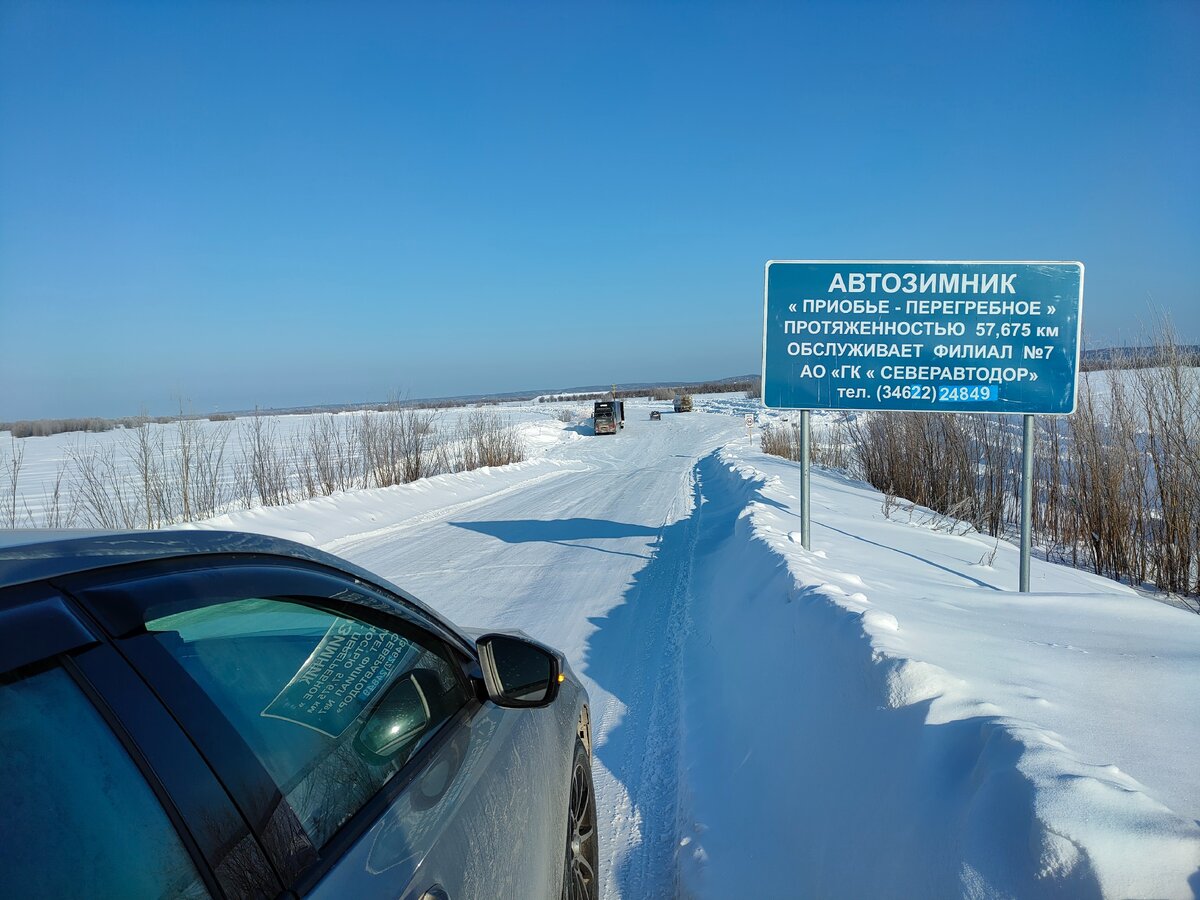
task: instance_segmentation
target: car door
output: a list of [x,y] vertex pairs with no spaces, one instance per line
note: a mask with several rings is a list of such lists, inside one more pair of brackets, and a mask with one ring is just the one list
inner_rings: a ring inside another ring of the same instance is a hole
[[139,678],[60,593],[47,585],[29,585],[0,591],[0,790],[0,897],[110,896],[127,898],[276,896],[281,884],[246,825],[199,755]]
[[555,896],[560,866],[561,817],[551,813],[541,758],[521,749],[540,740],[539,710],[503,710],[481,700],[469,675],[478,665],[469,648],[448,629],[377,587],[315,564],[256,558],[141,567],[138,572],[78,585],[74,589],[197,744],[253,830],[286,887],[298,894],[321,896],[440,897]]

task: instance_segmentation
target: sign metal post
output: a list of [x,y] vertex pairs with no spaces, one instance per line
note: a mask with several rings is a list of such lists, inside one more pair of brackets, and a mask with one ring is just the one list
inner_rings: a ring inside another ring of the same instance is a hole
[[1028,592],[1030,584],[1031,525],[1032,515],[1034,436],[1033,426],[1034,416],[1026,414],[1023,418],[1021,502],[1019,592]]
[[800,426],[800,461],[801,473],[800,497],[801,531],[802,545],[805,550],[811,550],[811,522],[810,515],[811,511],[810,452],[810,410],[805,409],[801,411]]

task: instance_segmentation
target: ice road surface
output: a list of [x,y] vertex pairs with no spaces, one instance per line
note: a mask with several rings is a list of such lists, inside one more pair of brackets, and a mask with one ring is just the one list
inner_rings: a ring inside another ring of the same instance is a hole
[[837,474],[813,471],[813,551],[799,545],[796,465],[761,453],[748,439],[742,415],[758,405],[730,397],[701,398],[696,412],[649,421],[648,410],[670,404],[629,403],[627,429],[611,438],[549,420],[552,404],[510,411],[526,432],[532,457],[525,463],[220,517],[209,524],[277,534],[324,547],[390,578],[462,625],[518,627],[566,652],[592,697],[605,897],[1173,897],[1200,894],[1200,616],[1161,604],[1105,579],[1033,560],[1032,594],[1017,594],[1017,548],[985,537],[937,532],[918,515],[884,518],[878,492]]

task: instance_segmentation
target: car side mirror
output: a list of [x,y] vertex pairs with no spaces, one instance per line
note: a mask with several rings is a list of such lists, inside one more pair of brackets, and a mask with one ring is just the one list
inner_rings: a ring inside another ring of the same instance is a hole
[[390,686],[375,706],[355,737],[355,746],[361,756],[376,764],[385,762],[427,730],[433,715],[432,705],[435,701],[437,684],[434,674],[417,669],[404,674]]
[[476,641],[489,700],[502,707],[539,707],[549,705],[556,697],[563,677],[561,660],[557,653],[531,639],[505,634],[487,634]]

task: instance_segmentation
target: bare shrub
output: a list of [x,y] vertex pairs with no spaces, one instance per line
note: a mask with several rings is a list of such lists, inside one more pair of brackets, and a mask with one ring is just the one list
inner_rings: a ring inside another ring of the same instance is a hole
[[259,414],[242,421],[242,442],[244,458],[242,493],[244,503],[248,501],[247,493],[257,496],[258,502],[266,506],[276,506],[288,503],[292,499],[288,484],[288,467],[286,453],[280,442],[276,425],[273,418]]
[[999,548],[999,537],[997,537],[991,550],[985,552],[980,558],[977,565],[989,568],[993,567]]
[[[1071,475],[1068,496],[1078,522],[1078,532],[1072,536],[1084,548],[1086,560],[1097,573],[1116,578],[1127,577],[1141,583],[1147,572],[1142,556],[1144,527],[1133,523],[1145,511],[1141,501],[1145,488],[1144,456],[1138,449],[1138,435],[1127,393],[1115,372],[1085,375],[1076,412],[1071,418],[1068,449]],[[1092,389],[1092,381],[1098,378],[1106,381],[1107,392]]]
[[24,445],[18,442],[16,438],[10,437],[9,451],[0,470],[3,482],[0,486],[0,526],[12,529],[17,528],[18,489],[24,454]]
[[85,524],[91,527],[113,530],[143,528],[147,517],[141,502],[139,490],[122,470],[116,455],[117,445],[104,445],[76,446],[70,452],[73,474],[73,486],[79,501],[79,513]]
[[799,430],[798,426],[781,423],[767,425],[761,430],[760,443],[763,452],[795,461],[800,460],[800,441]]
[[1192,349],[1179,347],[1165,328],[1156,350],[1160,366],[1140,370],[1135,389],[1138,393],[1138,405],[1144,409],[1147,417],[1145,451],[1150,464],[1146,483],[1153,502],[1154,515],[1144,521],[1150,532],[1148,564],[1159,587],[1172,593],[1200,595],[1200,379]]
[[314,470],[314,481],[323,495],[351,489],[354,483],[356,454],[354,446],[354,432],[349,426],[349,420],[345,417],[329,414],[309,419],[306,438]]
[[[841,469],[846,468],[850,462],[850,449],[848,441],[847,419],[841,418],[820,427],[810,427],[810,459],[813,465]],[[769,423],[762,428],[760,436],[760,446],[764,452],[799,462],[801,455],[801,431],[798,421]]]
[[[156,528],[170,521],[166,495],[167,485],[166,455],[162,429],[152,429],[147,420],[143,420],[137,427],[125,433],[123,441],[127,455],[132,461],[140,493],[134,502],[141,512],[140,521],[136,526],[128,525],[124,527]],[[113,455],[109,454],[106,459],[106,466],[110,480],[120,483],[123,479]]]
[[943,516],[961,518],[975,528],[995,534],[988,526],[1000,527],[1017,494],[1019,473],[1014,466],[1015,447],[1020,435],[1004,417],[944,413],[878,412],[857,417],[848,427],[857,473],[877,488],[909,499]]
[[117,425],[115,421],[97,417],[85,417],[83,418],[31,420],[23,420],[7,423],[0,423],[0,431],[8,430],[14,438],[37,437],[49,436],[62,433],[79,432],[101,432],[113,429]]
[[479,410],[471,413],[460,420],[456,444],[458,448],[457,470],[468,471],[487,466],[502,466],[525,459],[524,449],[516,429],[507,424],[500,416]]
[[848,419],[842,417],[828,423],[824,427],[812,429],[812,464],[830,468],[844,470],[848,468],[851,462],[851,450],[848,429]]
[[364,412],[357,422],[356,439],[361,448],[367,474],[363,483],[370,482],[380,488],[409,482],[438,473],[445,460],[445,455],[440,445],[442,441],[436,430],[437,412],[404,406],[394,398],[383,412]]
[[[212,429],[201,428],[198,421],[180,422],[181,435],[180,442],[182,448],[186,430],[188,449],[186,457],[181,453],[176,462],[176,485],[182,480],[189,486],[186,500],[180,495],[173,509],[173,517],[179,521],[193,521],[208,518],[220,512],[228,501],[225,473],[225,452],[230,433],[230,425]],[[185,478],[181,472],[186,468],[188,473]]]
[[177,426],[179,451],[172,461],[173,487],[178,491],[180,512],[183,521],[191,521],[192,517],[191,502],[193,465],[199,425],[194,419],[184,419],[182,405]]
[[[1047,555],[1135,585],[1148,584],[1185,598],[1200,596],[1200,378],[1194,348],[1179,346],[1169,327],[1164,327],[1144,360],[1131,353],[1123,358],[1124,369],[1082,372],[1075,415],[1036,418],[1032,522],[1034,538]],[[1014,535],[1019,524],[1021,417],[968,414],[877,412],[861,415],[849,426],[855,471],[886,495],[905,498],[947,519],[959,519],[992,536]],[[796,440],[785,433],[764,435],[764,449],[794,458]],[[885,502],[885,514],[892,514],[895,504]],[[1200,612],[1200,601],[1189,604]]]
[[78,504],[73,494],[67,489],[69,482],[67,477],[68,467],[66,462],[60,462],[56,469],[55,479],[50,488],[43,491],[46,499],[40,520],[36,520],[26,503],[26,511],[28,520],[37,527],[57,529],[69,527],[74,521]]

